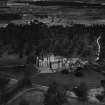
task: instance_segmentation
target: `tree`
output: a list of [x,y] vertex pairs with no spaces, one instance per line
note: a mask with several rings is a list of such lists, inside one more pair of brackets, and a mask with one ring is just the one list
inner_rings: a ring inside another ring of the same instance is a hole
[[81,101],[87,101],[87,94],[88,96],[87,89],[88,91],[87,85],[83,82],[81,82],[80,85],[74,88],[73,89],[73,90],[78,97],[78,100]]
[[59,88],[59,86],[56,81],[53,81],[49,86],[49,88],[47,92],[45,94],[45,98],[43,103],[45,104],[43,105],[61,105],[65,103],[66,101],[65,91],[63,89]]
[[25,99],[24,99],[20,101],[19,105],[30,105],[29,102]]
[[6,90],[5,90],[7,85],[9,81],[9,79],[4,78],[0,78],[0,94],[1,92],[0,100],[0,104],[4,102],[3,100],[4,98],[4,94]]

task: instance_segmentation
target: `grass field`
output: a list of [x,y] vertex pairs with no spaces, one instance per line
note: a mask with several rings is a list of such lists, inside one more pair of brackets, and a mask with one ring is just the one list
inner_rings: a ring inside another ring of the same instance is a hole
[[91,70],[84,70],[83,73],[84,76],[82,77],[77,77],[73,75],[75,74],[71,73],[70,73],[66,75],[59,73],[49,73],[35,74],[32,78],[33,83],[35,83],[43,85],[47,85],[53,81],[54,80],[56,80],[60,85],[64,85],[70,89],[72,89],[72,87],[78,84],[82,81],[86,83],[88,87],[89,88],[100,87],[100,80],[105,79],[105,77],[101,74],[95,71]]

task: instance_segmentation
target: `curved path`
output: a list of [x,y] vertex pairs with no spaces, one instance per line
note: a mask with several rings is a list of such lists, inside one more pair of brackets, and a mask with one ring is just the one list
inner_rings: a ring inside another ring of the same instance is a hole
[[33,85],[37,87],[31,87],[33,88],[26,89],[21,92],[20,92],[14,97],[6,103],[6,105],[10,105],[10,104],[21,96],[25,94],[27,92],[35,90],[36,91],[37,90],[45,92],[48,88],[49,87],[38,85]]

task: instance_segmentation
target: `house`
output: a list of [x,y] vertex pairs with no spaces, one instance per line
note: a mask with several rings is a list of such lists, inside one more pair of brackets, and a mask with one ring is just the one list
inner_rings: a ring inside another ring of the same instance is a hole
[[40,69],[40,67],[43,68],[47,68],[45,69],[49,68],[49,70],[53,70],[54,72],[58,72],[62,70],[63,69],[68,69],[71,73],[72,69],[73,71],[78,67],[83,67],[86,63],[87,65],[88,61],[84,61],[77,57],[71,58],[67,58],[60,56],[56,56],[53,54],[49,54],[45,56],[44,55],[42,59],[38,59],[39,64],[38,64]]

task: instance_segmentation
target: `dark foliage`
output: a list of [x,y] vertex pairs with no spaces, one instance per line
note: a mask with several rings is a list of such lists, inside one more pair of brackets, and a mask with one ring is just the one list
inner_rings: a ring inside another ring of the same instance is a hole
[[10,14],[0,14],[0,20],[10,20],[17,19],[21,19],[21,16],[18,14],[14,14],[8,13]]
[[66,69],[64,69],[60,72],[63,74],[69,74],[69,71]]
[[20,84],[22,85],[22,83],[24,87],[31,87],[32,86],[32,82],[31,81],[30,76],[26,76],[28,75],[24,76],[25,77],[21,80]]
[[30,104],[27,100],[23,99],[20,103],[19,105],[30,105]]
[[103,95],[96,95],[96,97],[101,103],[105,98],[105,94],[101,94]]
[[75,76],[80,77],[84,76],[83,75],[82,68],[77,68],[75,72]]
[[9,79],[8,79],[4,77],[5,78],[0,77],[0,95],[1,93],[0,98],[0,104],[2,104],[3,100],[2,101],[3,97],[4,92],[5,94],[6,86],[8,85]]
[[81,82],[79,86],[73,88],[73,90],[78,97],[78,100],[81,101],[87,101],[87,89],[88,91],[87,85],[83,82]]
[[9,80],[10,79],[0,77],[0,91],[4,90],[5,89],[7,84],[8,84]]
[[84,70],[84,68],[82,67],[77,67],[77,69],[75,70],[80,71]]
[[101,86],[105,88],[105,80],[101,80],[100,82]]
[[16,25],[11,23],[5,28],[0,28],[0,52],[1,56],[4,52],[12,53],[10,52],[19,54],[20,59],[21,58],[26,55],[31,55],[29,54],[35,53],[37,57],[37,55],[42,55],[47,53],[52,52],[56,55],[60,55],[62,56],[69,57],[75,54],[75,55],[79,55],[79,56],[91,59],[96,58],[97,45],[96,40],[100,34],[102,37],[100,41],[101,45],[101,51],[100,60],[104,59],[105,58],[104,49],[105,35],[104,37],[105,31],[105,25],[97,25],[87,26],[78,24],[74,24],[72,27],[54,26],[49,27],[46,25],[42,23],[36,21],[28,25]]
[[53,83],[49,85],[49,89],[48,90],[45,94],[45,98],[43,103],[45,104],[43,105],[61,105],[65,103],[66,101],[65,91],[61,88],[59,86],[57,82],[55,80]]

